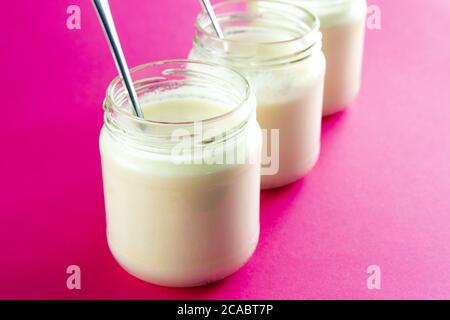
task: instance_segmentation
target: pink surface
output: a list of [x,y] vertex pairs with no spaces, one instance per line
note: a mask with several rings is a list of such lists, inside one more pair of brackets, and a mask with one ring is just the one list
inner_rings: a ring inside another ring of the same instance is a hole
[[[450,298],[450,44],[448,34],[450,27],[450,0],[370,0],[382,9],[382,30],[368,30],[362,93],[349,112],[325,120],[323,132],[323,148],[321,158],[315,170],[304,180],[282,189],[262,194],[261,241],[253,258],[242,270],[224,281],[207,287],[192,289],[170,289],[147,284],[130,276],[118,266],[108,250],[105,237],[105,222],[98,143],[98,136],[102,123],[101,105],[106,86],[116,72],[90,1],[11,1],[4,4],[0,14],[2,75],[0,79],[3,103],[0,136],[2,155],[0,159],[1,194],[0,203],[0,298],[74,298],[219,299]],[[130,65],[166,58],[185,57],[190,47],[195,13],[200,9],[196,0],[128,1],[110,0]],[[82,272],[82,290],[69,291],[66,287],[66,267],[71,264],[80,265]],[[382,290],[371,291],[366,288],[366,267],[373,264],[380,265],[382,273]],[[82,29],[69,31],[66,27],[66,9],[71,3],[81,6]]]

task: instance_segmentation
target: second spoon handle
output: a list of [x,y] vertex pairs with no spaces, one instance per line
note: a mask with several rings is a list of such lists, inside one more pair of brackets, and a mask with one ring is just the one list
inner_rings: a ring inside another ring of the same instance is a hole
[[224,39],[224,35],[213,8],[210,1],[208,0],[199,0],[203,8],[203,9],[208,15],[210,19],[217,36],[220,39]]
[[127,90],[134,111],[137,117],[144,118],[140,107],[137,94],[135,90],[131,76],[120,42],[115,26],[108,1],[109,0],[93,0],[93,2],[104,30],[107,39],[118,70]]

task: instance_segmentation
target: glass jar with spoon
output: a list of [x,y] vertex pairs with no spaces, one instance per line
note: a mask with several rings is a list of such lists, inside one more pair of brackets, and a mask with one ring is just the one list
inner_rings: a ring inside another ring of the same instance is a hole
[[257,98],[257,118],[263,130],[263,145],[262,189],[267,189],[283,186],[302,178],[314,167],[320,152],[320,138],[325,68],[325,59],[321,50],[322,38],[319,28],[320,24],[317,16],[305,9],[293,4],[274,0],[221,0],[214,5],[214,10],[224,35],[224,39],[218,38],[211,20],[205,12],[198,15],[196,25],[197,30],[194,40],[193,48],[190,55],[191,59],[213,62],[232,67],[238,70],[248,78]]

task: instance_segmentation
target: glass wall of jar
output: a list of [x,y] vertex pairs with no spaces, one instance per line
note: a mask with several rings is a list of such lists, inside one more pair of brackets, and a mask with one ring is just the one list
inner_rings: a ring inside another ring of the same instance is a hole
[[308,8],[319,16],[321,24],[321,31],[323,35],[323,51],[327,60],[327,69],[325,85],[324,106],[324,115],[327,116],[343,110],[356,98],[360,90],[364,42],[367,10],[367,4],[366,0],[289,0]]
[[190,58],[214,62],[233,67],[243,73],[249,80],[257,98],[257,118],[263,130],[263,156],[262,189],[284,186],[303,177],[314,167],[320,152],[320,138],[325,68],[325,59],[321,50],[321,34],[319,30],[319,20],[314,14],[296,5],[274,0],[224,0],[216,3],[214,7],[220,24],[225,34],[225,39],[217,39],[208,16],[202,12],[197,18],[197,29]]
[[130,273],[143,280],[160,285],[179,287],[203,285],[223,278],[236,271],[249,259],[256,247],[259,235],[259,208],[261,131],[255,116],[256,101],[250,86],[243,76],[225,67],[186,61],[167,61],[143,65],[131,71],[145,119],[133,116],[124,87],[119,79],[115,79],[108,88],[105,103],[105,123],[100,136],[100,144],[106,208],[108,244],[116,260]]

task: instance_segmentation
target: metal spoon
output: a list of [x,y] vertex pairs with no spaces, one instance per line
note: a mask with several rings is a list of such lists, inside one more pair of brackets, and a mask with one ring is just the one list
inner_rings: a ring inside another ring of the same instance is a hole
[[108,1],[109,0],[93,0],[94,7],[95,7],[107,39],[118,70],[127,90],[135,115],[140,118],[144,118],[141,110],[138,99],[128,67],[120,42],[115,26]]
[[208,15],[210,19],[217,36],[220,39],[224,39],[224,34],[219,23],[213,8],[209,0],[199,0],[203,8],[203,9]]

